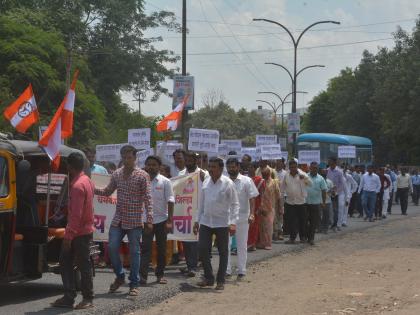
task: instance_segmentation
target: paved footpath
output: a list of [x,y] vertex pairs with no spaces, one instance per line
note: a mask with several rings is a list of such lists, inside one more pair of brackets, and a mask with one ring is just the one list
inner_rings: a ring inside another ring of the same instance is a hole
[[[115,279],[111,269],[99,269],[94,280],[95,297],[95,308],[88,311],[72,311],[60,309],[49,308],[50,303],[62,295],[61,279],[58,275],[48,274],[39,280],[25,283],[0,285],[0,314],[4,315],[13,314],[96,314],[125,314],[138,309],[144,309],[163,301],[179,293],[192,290],[199,277],[186,279],[177,271],[182,265],[168,267],[166,276],[169,282],[166,286],[152,283],[155,279],[153,275],[149,277],[150,285],[140,288],[140,296],[132,298],[127,296],[128,287],[122,287],[122,291],[115,294],[107,294],[109,284]],[[340,238],[340,235],[364,230],[374,226],[382,225],[389,221],[407,219],[407,217],[400,215],[399,205],[393,205],[393,214],[386,219],[371,223],[355,218],[349,218],[349,226],[336,233],[331,232],[327,235],[317,234],[316,238],[319,240],[331,238]],[[272,251],[259,250],[248,255],[249,264],[294,251],[304,250],[310,246],[306,244],[292,245],[286,245],[281,241],[274,243]],[[408,213],[408,218],[420,215],[420,207],[409,206]],[[212,262],[216,266],[218,262],[216,253]],[[237,257],[233,256],[233,266]],[[322,246],[322,243],[315,246]]]

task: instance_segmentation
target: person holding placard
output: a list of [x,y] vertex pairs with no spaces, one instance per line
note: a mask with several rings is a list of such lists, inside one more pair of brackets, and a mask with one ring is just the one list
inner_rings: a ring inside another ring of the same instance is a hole
[[[95,189],[95,194],[102,196],[109,196],[117,189],[117,198],[116,211],[109,232],[109,254],[116,278],[110,287],[109,292],[114,294],[125,281],[125,274],[119,253],[120,246],[125,235],[128,236],[130,256],[130,283],[129,296],[136,296],[139,294],[138,287],[140,279],[139,273],[140,265],[140,241],[143,230],[147,233],[153,230],[153,210],[150,177],[146,172],[136,166],[136,155],[137,151],[132,145],[126,145],[121,148],[120,153],[123,166],[115,171],[112,175],[108,186],[103,189]],[[143,221],[143,212],[146,211],[146,222]]]

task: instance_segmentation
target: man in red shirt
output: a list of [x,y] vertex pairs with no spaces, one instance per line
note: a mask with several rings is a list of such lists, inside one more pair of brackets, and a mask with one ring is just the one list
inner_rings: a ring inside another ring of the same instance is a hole
[[63,297],[55,301],[52,305],[56,307],[64,307],[73,308],[74,301],[77,295],[75,286],[74,269],[75,264],[81,273],[81,288],[83,299],[76,307],[76,309],[84,309],[92,307],[93,293],[93,278],[90,257],[90,246],[93,238],[94,226],[93,202],[94,192],[94,186],[89,177],[83,173],[84,163],[84,158],[82,154],[78,153],[71,153],[67,160],[70,183],[67,224],[61,251],[60,260],[61,274],[65,293]]

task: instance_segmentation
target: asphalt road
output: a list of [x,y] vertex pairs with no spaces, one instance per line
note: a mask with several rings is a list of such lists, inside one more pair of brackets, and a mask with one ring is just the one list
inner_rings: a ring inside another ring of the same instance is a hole
[[[95,298],[95,308],[88,311],[73,311],[51,308],[49,304],[62,295],[61,279],[58,275],[46,274],[42,279],[30,282],[4,285],[0,285],[0,314],[5,315],[14,314],[102,314],[124,314],[139,309],[143,309],[160,302],[183,291],[193,290],[198,277],[188,279],[179,274],[178,270],[183,265],[169,266],[166,275],[169,282],[166,286],[152,283],[156,278],[149,276],[149,286],[140,288],[140,296],[132,298],[127,296],[128,287],[122,287],[121,291],[115,294],[107,294],[109,284],[115,279],[111,269],[99,269],[94,280]],[[420,207],[409,206],[408,217],[400,215],[399,206],[393,205],[394,214],[385,219],[373,223],[365,222],[361,219],[354,218],[349,220],[349,226],[336,233],[331,232],[327,235],[316,235],[318,239],[337,237],[352,232],[363,230],[373,226],[382,225],[386,226],[387,222],[397,220],[409,220],[411,216],[416,216],[420,214]],[[249,254],[248,260],[250,264],[289,252],[304,250],[310,245],[286,245],[281,242],[276,242],[271,251],[260,250]],[[217,256],[215,253],[212,263],[217,264]],[[235,256],[233,256],[233,266],[235,266]],[[315,246],[322,246],[321,243]]]

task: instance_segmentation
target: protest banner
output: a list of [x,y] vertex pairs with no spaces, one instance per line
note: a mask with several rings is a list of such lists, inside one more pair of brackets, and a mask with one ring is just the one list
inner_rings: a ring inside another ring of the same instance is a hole
[[176,75],[173,80],[174,84],[173,89],[173,94],[172,109],[174,109],[184,100],[185,96],[189,95],[188,101],[184,108],[186,110],[194,110],[194,76],[186,76]]
[[221,140],[221,144],[226,144],[227,148],[227,153],[231,151],[235,151],[238,154],[240,154],[242,149],[242,140],[238,139],[234,140],[223,139],[225,140]]
[[261,159],[264,160],[273,160],[282,159],[281,150],[280,144],[273,144],[271,145],[264,145],[260,146],[261,152]]
[[189,133],[188,150],[193,151],[201,151],[213,153],[218,153],[219,137],[219,130],[202,129],[190,128]]
[[253,147],[243,147],[241,151],[241,155],[242,157],[246,154],[250,156],[251,156],[252,161],[256,161],[257,159],[257,148]]
[[[115,191],[111,196],[107,197],[103,196],[94,195],[93,206],[94,204],[94,221],[95,231],[93,236],[94,240],[99,242],[108,241],[108,235],[112,220],[116,210],[117,193]],[[110,181],[111,175],[93,174],[91,178],[96,187],[101,189],[106,187]]]
[[183,176],[176,177],[171,179],[173,186],[175,201],[173,217],[173,233],[168,234],[168,239],[182,241],[196,241],[199,237],[193,233],[193,225],[197,220],[199,196],[201,188],[200,172],[196,172]]
[[129,144],[127,143],[121,143],[123,144],[119,144],[97,145],[96,148],[96,159],[97,161],[106,162],[112,162],[118,166],[120,159],[121,161],[120,149],[124,146]]
[[281,154],[282,158],[286,161],[288,161],[288,152],[286,151],[282,151]]
[[[172,240],[187,241],[196,241],[197,237],[193,232],[193,224],[197,219],[198,203],[201,186],[201,181],[198,172],[187,175],[178,177],[171,179],[173,186],[175,201],[173,219],[173,233],[168,234],[168,239]],[[108,241],[108,233],[116,210],[117,194],[116,192],[108,197],[94,195],[94,225],[96,229],[94,233],[94,240],[101,242]],[[108,185],[111,175],[92,174],[92,180],[97,188],[103,188]]]
[[136,163],[138,167],[143,168],[145,167],[145,162],[147,157],[151,155],[154,155],[154,149],[152,148],[148,148],[137,152],[136,155],[136,159],[137,157]]
[[128,143],[133,146],[137,149],[146,149],[150,148],[150,138],[151,132],[150,128],[144,128],[140,129],[128,129]]
[[256,135],[256,146],[258,147],[262,145],[267,145],[276,144],[277,142],[277,135]]
[[338,146],[338,158],[356,158],[356,148],[355,146],[347,145],[345,146]]
[[226,159],[227,156],[229,151],[227,144],[223,143],[219,144],[218,145],[218,157],[223,158],[221,159]]
[[299,133],[300,131],[300,117],[299,113],[289,113],[287,116],[287,122],[288,126],[287,131],[290,133]]
[[308,164],[308,165],[313,162],[321,163],[320,162],[320,151],[318,150],[304,150],[298,152],[298,160],[299,164]]

